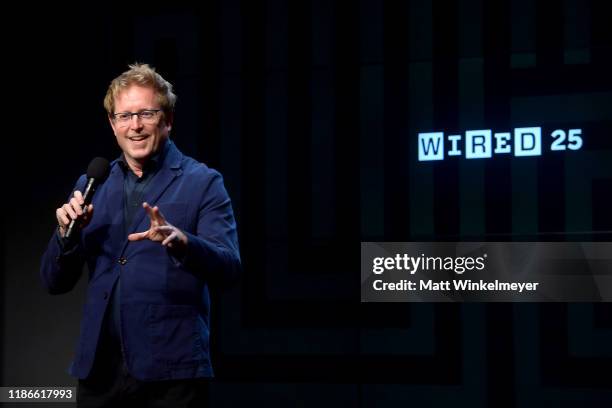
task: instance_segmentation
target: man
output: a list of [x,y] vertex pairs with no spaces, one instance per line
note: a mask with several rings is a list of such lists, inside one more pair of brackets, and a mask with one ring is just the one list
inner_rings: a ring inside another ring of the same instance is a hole
[[[240,262],[235,221],[230,201],[219,173],[182,154],[168,137],[173,123],[176,98],[172,91],[172,85],[146,64],[136,64],[111,82],[104,101],[110,124],[123,154],[112,162],[108,179],[98,187],[91,204],[83,208],[83,192],[87,177],[81,176],[69,201],[56,211],[58,226],[42,259],[41,280],[51,294],[67,293],[76,285],[86,261],[90,272],[79,343],[69,372],[79,379],[77,401],[81,407],[129,406],[182,407],[200,406],[205,399],[206,378],[213,376],[209,353],[210,303],[208,284],[232,281],[240,272]],[[77,220],[80,226],[74,239],[64,239],[71,220]]]

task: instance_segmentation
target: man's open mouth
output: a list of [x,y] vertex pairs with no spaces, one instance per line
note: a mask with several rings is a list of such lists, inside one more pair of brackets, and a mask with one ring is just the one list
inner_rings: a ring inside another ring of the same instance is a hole
[[146,139],[150,135],[141,135],[137,136],[133,136],[127,138],[131,141],[141,141]]

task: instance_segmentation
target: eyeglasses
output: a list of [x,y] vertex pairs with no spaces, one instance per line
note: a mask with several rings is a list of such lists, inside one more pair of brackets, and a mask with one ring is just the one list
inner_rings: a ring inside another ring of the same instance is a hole
[[122,126],[126,126],[131,120],[132,116],[136,115],[143,123],[154,123],[157,117],[157,113],[163,111],[160,109],[147,109],[136,112],[124,112],[116,113],[112,115],[114,119],[118,124]]

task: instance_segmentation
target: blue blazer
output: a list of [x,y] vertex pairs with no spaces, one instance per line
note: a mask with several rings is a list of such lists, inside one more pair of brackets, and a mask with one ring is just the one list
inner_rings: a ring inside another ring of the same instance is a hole
[[[170,145],[161,168],[154,177],[144,200],[152,206],[157,205],[167,221],[184,231],[189,241],[185,256],[179,260],[166,246],[148,240],[129,242],[123,225],[124,175],[116,160],[112,163],[109,177],[98,189],[93,197],[94,214],[88,226],[83,228],[77,248],[63,254],[57,234],[53,235],[43,256],[40,273],[43,285],[52,294],[61,294],[72,290],[82,274],[84,262],[88,265],[89,279],[79,342],[70,370],[73,376],[83,379],[87,377],[92,367],[105,313],[116,281],[121,275],[120,308],[120,326],[123,357],[132,376],[143,381],[208,377],[213,375],[209,351],[210,311],[209,283],[234,281],[241,268],[235,221],[230,201],[219,173],[184,155],[169,141]],[[149,229],[149,218],[143,209],[135,215],[127,234]],[[74,188],[83,191],[87,179],[83,174]]]

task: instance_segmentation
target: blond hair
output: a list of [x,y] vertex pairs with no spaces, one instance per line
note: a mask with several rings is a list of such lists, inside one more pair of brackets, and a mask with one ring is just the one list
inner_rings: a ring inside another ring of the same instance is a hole
[[177,98],[173,91],[173,87],[171,83],[167,81],[151,67],[147,64],[141,63],[137,63],[129,65],[129,69],[111,81],[104,100],[104,107],[109,115],[113,115],[115,107],[115,98],[124,90],[133,85],[151,88],[155,91],[157,101],[165,115],[172,115]]

